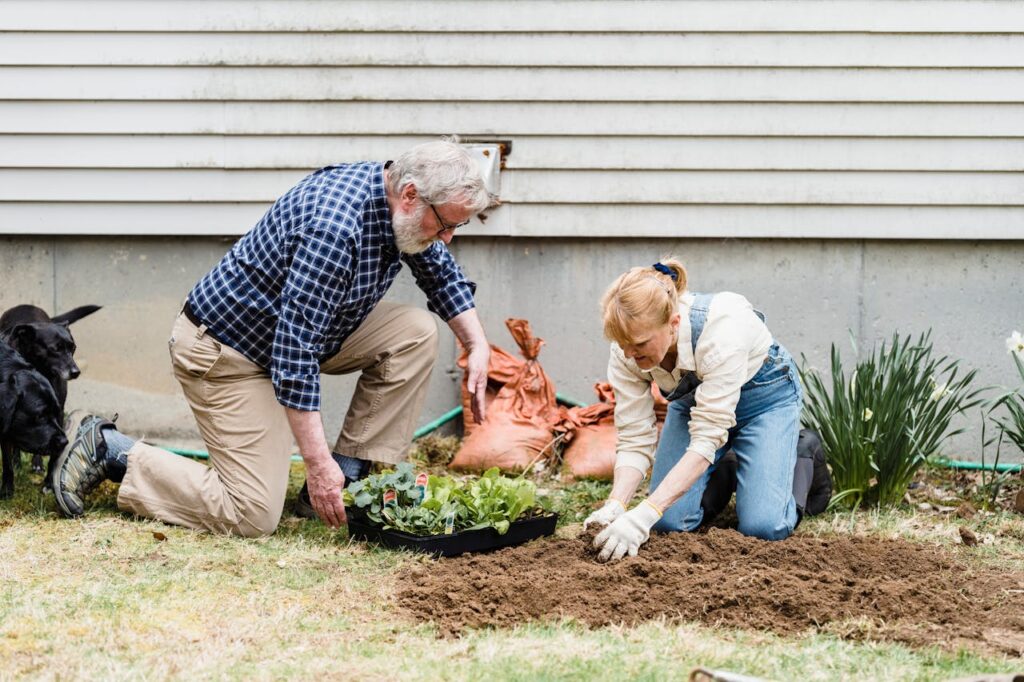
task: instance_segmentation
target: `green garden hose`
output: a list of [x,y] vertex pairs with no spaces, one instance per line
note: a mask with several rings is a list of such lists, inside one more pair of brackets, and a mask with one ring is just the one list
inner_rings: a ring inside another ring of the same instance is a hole
[[[938,466],[951,469],[995,471],[999,473],[1011,472],[1016,473],[1020,472],[1023,464],[1001,463],[996,465],[956,460],[945,458],[938,458],[933,462]],[[425,425],[416,430],[413,435],[414,440],[430,433],[459,416],[463,410],[462,406],[457,406]],[[197,459],[206,459],[210,456],[207,451],[173,448],[164,448],[175,454]],[[562,394],[556,394],[556,401],[564,405],[585,407],[587,404]],[[296,454],[291,457],[291,461],[302,461],[301,455]]]

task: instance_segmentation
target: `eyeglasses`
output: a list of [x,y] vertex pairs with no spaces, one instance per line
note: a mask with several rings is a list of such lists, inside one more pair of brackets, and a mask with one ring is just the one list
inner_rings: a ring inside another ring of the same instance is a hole
[[456,230],[469,224],[470,220],[468,220],[455,224],[448,224],[441,216],[433,204],[428,203],[434,214],[439,225],[442,225],[441,229],[436,233],[439,238],[444,232],[449,231],[453,233]]

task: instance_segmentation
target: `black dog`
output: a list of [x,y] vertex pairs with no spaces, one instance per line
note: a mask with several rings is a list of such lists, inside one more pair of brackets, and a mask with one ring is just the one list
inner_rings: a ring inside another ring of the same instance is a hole
[[62,414],[56,394],[47,379],[7,344],[0,342],[0,442],[2,446],[2,480],[0,484],[0,498],[9,498],[14,492],[14,459],[16,448],[29,452],[50,456],[52,462],[68,443],[62,427]]
[[[0,319],[0,341],[6,342],[48,380],[53,388],[61,411],[63,411],[67,394],[67,382],[80,376],[80,369],[72,357],[77,347],[69,329],[70,324],[100,309],[100,306],[92,305],[82,306],[52,318],[40,308],[30,305],[18,305],[4,312]],[[33,471],[42,472],[42,461],[38,452],[33,454]]]

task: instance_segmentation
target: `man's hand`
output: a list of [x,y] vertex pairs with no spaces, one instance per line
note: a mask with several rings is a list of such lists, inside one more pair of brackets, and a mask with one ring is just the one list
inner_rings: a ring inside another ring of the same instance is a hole
[[331,456],[331,452],[325,440],[320,413],[285,408],[290,426],[306,466],[307,484],[312,505],[319,518],[330,527],[335,528],[347,523],[342,494],[345,479],[338,465]]
[[472,412],[476,423],[483,423],[486,411],[486,391],[488,376],[490,348],[475,308],[471,308],[457,315],[447,322],[462,345],[469,353],[467,360],[467,388],[472,397]]
[[598,560],[602,562],[619,560],[628,553],[631,556],[636,556],[641,545],[649,539],[650,530],[661,517],[661,512],[645,499],[638,506],[622,515],[597,535],[593,544],[594,548],[599,550]]
[[610,497],[603,506],[590,514],[584,522],[583,527],[584,531],[593,526],[606,526],[610,524],[626,512],[624,504],[616,498]]
[[468,390],[472,397],[472,410],[475,422],[479,424],[484,421],[486,413],[486,390],[487,386],[490,352],[489,345],[485,343],[476,345],[469,353],[467,363],[467,384]]
[[318,460],[315,464],[311,461],[307,461],[307,482],[311,503],[319,518],[330,527],[335,528],[348,522],[343,500],[342,493],[346,479],[333,459],[328,458],[326,463]]

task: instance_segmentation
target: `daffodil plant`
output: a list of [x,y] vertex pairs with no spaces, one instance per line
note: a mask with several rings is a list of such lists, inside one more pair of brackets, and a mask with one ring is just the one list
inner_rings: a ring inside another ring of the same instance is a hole
[[894,334],[890,343],[883,343],[848,373],[844,370],[840,353],[834,343],[831,348],[831,386],[804,359],[800,371],[806,392],[803,419],[806,426],[819,432],[831,467],[837,493],[833,504],[891,506],[900,503],[917,469],[949,438],[964,430],[951,427],[954,417],[980,404],[980,391],[970,388],[977,371],[961,373],[958,361],[945,357],[934,358],[929,332],[915,339]]

